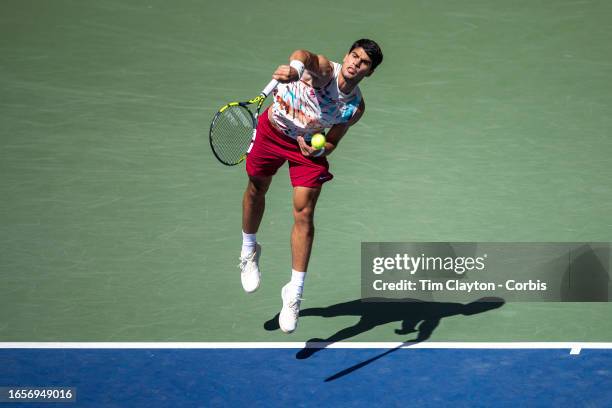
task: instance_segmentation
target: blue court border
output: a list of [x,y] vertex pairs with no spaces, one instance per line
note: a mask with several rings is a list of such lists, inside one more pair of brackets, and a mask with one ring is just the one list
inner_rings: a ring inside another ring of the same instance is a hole
[[[612,405],[612,349],[585,349],[578,355],[570,355],[565,349],[449,349],[401,348],[378,359],[386,350],[362,348],[357,349],[335,348],[322,350],[306,359],[296,359],[296,348],[184,349],[47,349],[25,348],[21,349],[0,349],[0,386],[60,386],[77,388],[77,403],[53,404],[42,406],[101,407],[282,406],[438,406],[450,404],[457,406],[580,406],[603,407]],[[332,377],[373,358],[372,362],[330,381]],[[11,407],[41,406],[27,403],[1,403],[0,408]]]

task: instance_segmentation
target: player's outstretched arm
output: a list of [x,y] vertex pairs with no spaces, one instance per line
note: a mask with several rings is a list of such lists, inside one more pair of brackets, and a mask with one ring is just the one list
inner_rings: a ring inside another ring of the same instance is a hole
[[333,74],[333,67],[330,61],[322,55],[318,55],[305,50],[295,50],[289,58],[290,64],[286,65],[281,65],[277,68],[272,77],[282,83],[292,82],[300,79],[304,69],[310,72],[312,79],[312,86],[319,87],[328,83]]

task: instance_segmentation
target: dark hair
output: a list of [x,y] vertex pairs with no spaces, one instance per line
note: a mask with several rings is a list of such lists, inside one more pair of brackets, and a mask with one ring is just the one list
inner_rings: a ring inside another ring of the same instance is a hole
[[357,48],[362,48],[370,58],[372,61],[371,70],[373,71],[383,60],[383,55],[381,50],[379,46],[375,41],[368,39],[360,39],[354,42],[349,51],[350,52]]

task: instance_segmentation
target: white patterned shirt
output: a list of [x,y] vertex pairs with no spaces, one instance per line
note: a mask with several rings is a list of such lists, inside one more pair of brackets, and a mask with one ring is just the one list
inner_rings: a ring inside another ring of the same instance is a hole
[[333,68],[333,78],[323,88],[315,88],[304,81],[304,76],[309,75],[307,70],[301,80],[288,83],[282,83],[278,85],[274,93],[274,101],[271,107],[272,117],[278,128],[286,135],[295,139],[299,136],[303,136],[308,142],[313,134],[322,132],[325,128],[329,128],[336,124],[348,122],[355,114],[362,100],[362,96],[359,87],[355,87],[349,94],[345,94],[340,91],[338,84],[338,78],[342,65],[331,61]]

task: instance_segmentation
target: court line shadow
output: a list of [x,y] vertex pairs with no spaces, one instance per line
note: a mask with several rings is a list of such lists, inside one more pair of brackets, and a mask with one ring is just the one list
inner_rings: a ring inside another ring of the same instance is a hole
[[[444,317],[459,315],[469,316],[495,309],[501,307],[505,302],[502,298],[488,297],[466,304],[456,303],[428,302],[411,299],[392,300],[381,298],[358,299],[321,308],[309,308],[300,311],[300,317],[314,316],[327,318],[342,316],[360,316],[359,321],[354,325],[340,330],[326,339],[315,338],[308,340],[305,347],[296,353],[296,359],[306,359],[333,343],[345,340],[370,330],[377,326],[387,324],[395,321],[400,322],[400,328],[393,331],[397,334],[402,335],[416,332],[416,337],[403,343],[399,346],[371,359],[342,371],[325,380],[330,381],[341,377],[374,361],[406,345],[419,343],[428,339]],[[269,331],[279,329],[278,322],[278,313],[272,318],[264,323],[264,328]]]

